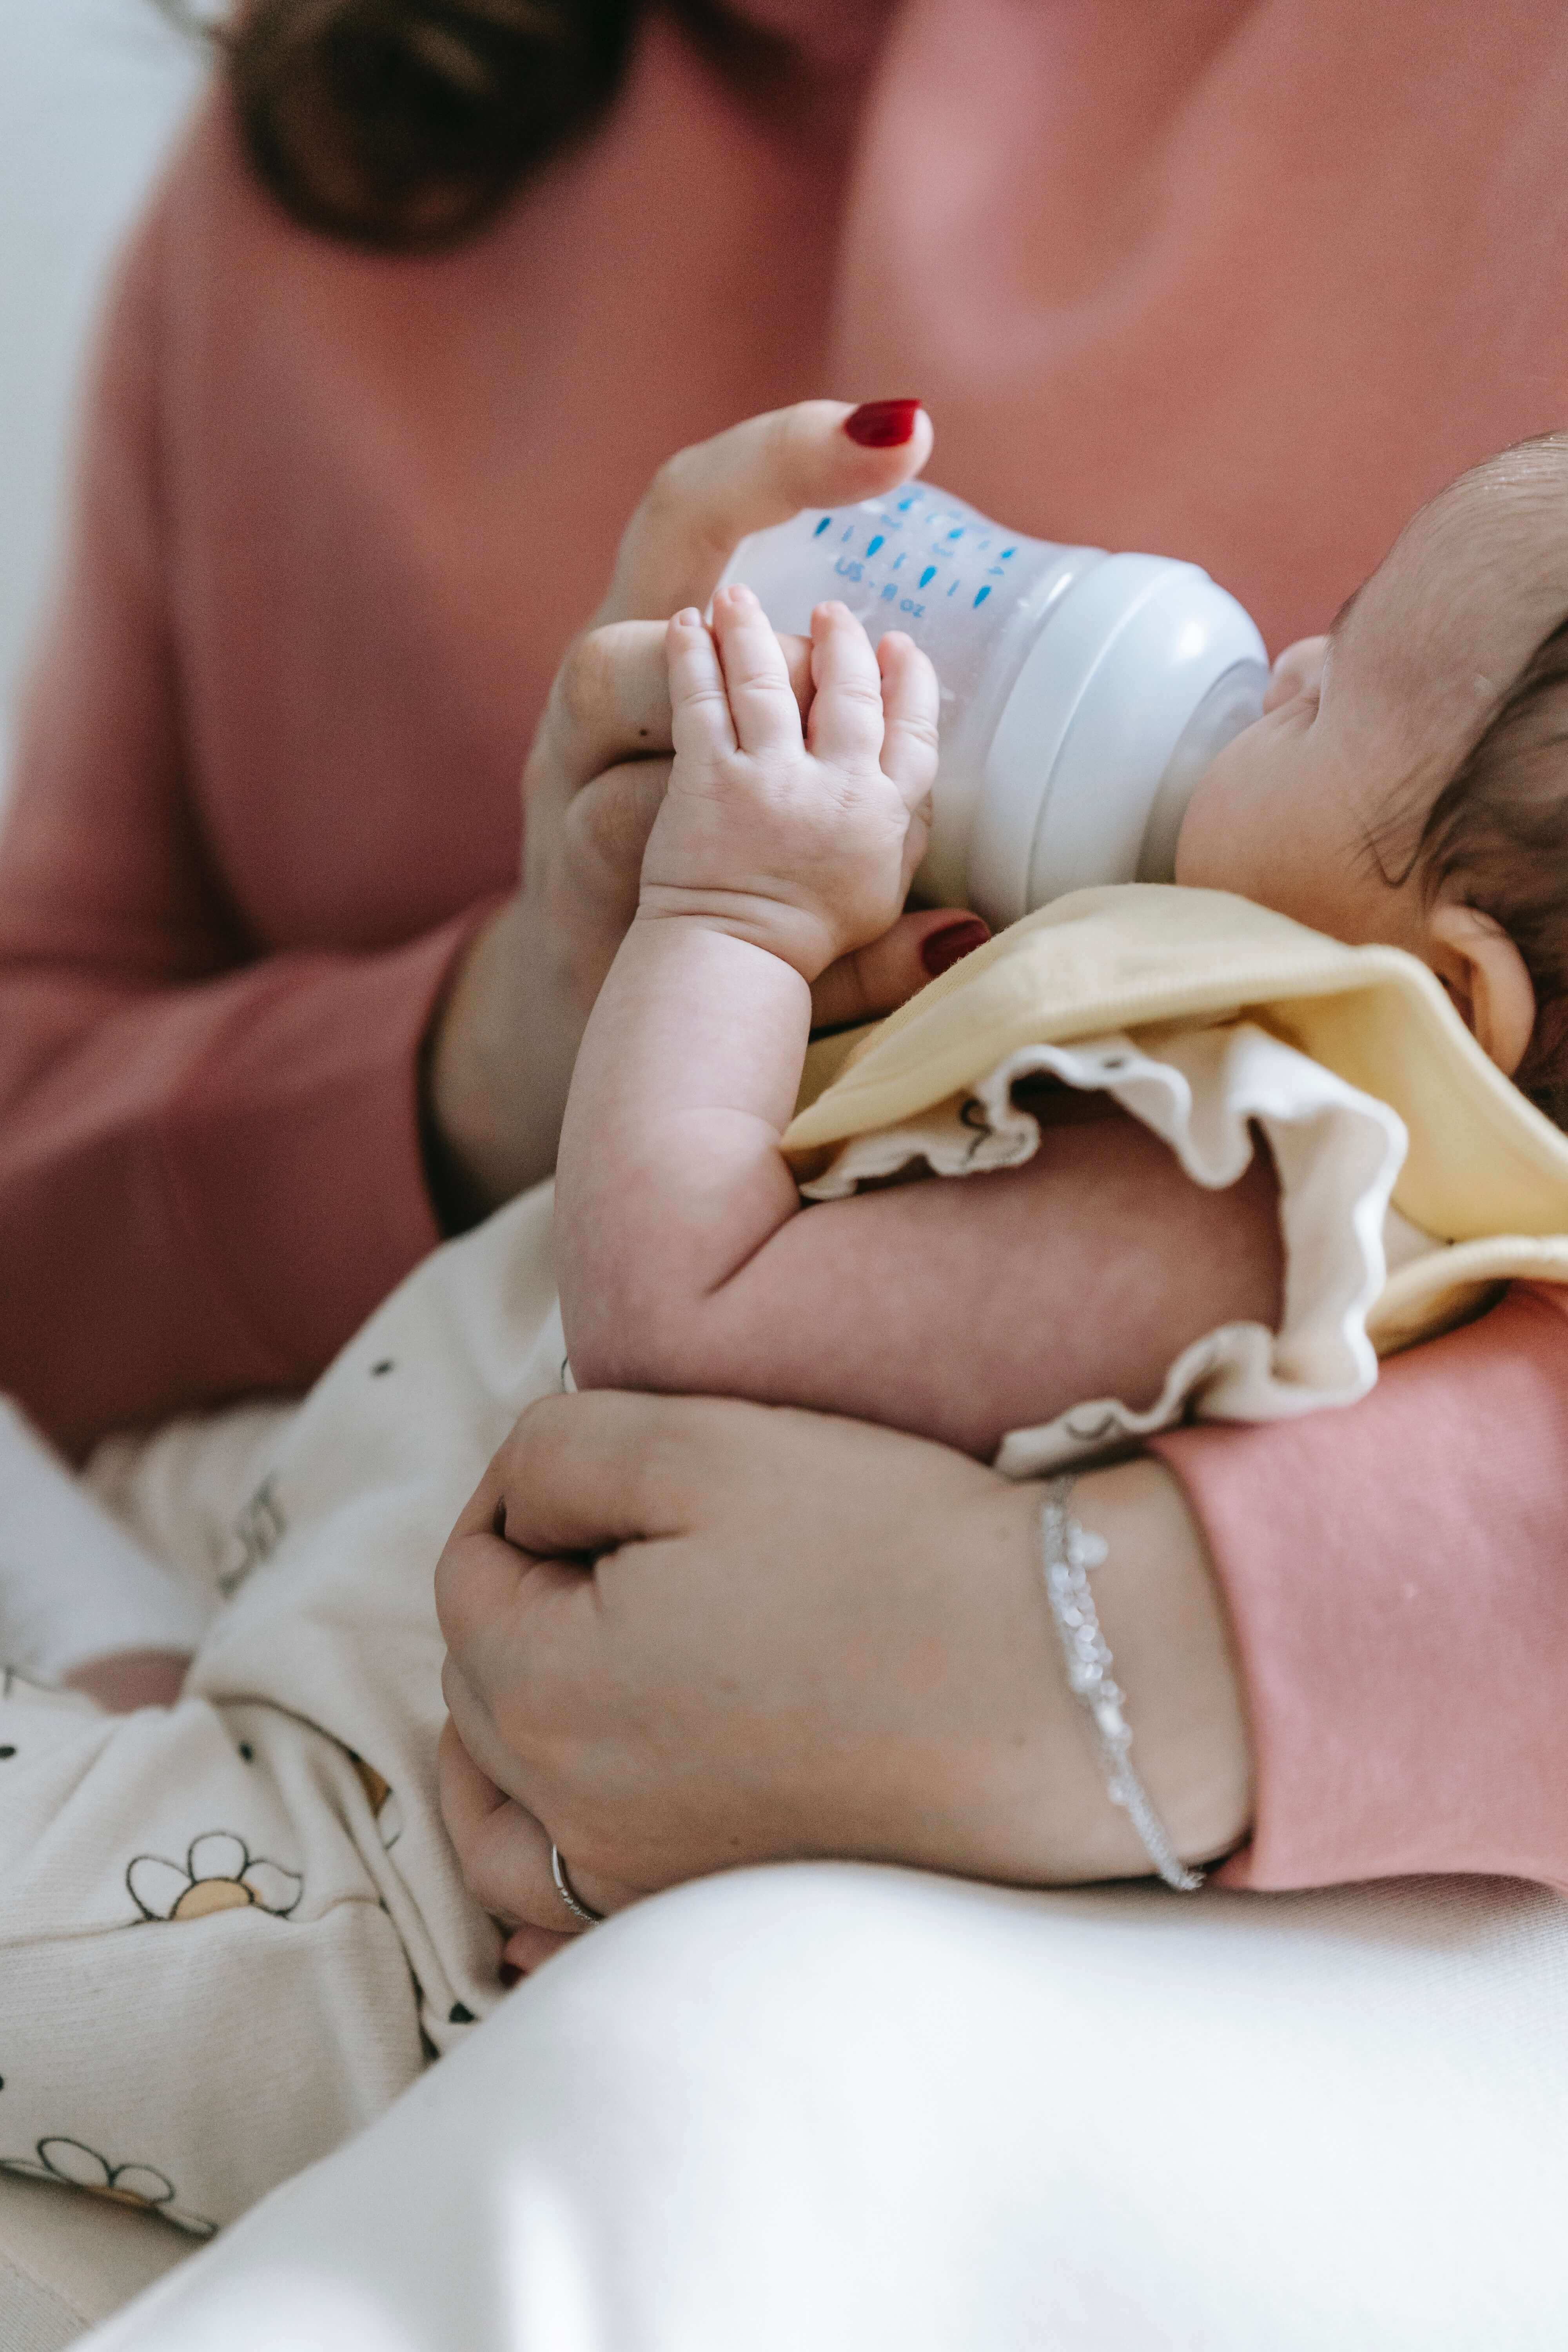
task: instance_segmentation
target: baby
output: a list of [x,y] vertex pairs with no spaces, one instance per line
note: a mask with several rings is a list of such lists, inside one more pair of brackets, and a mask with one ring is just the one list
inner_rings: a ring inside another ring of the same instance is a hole
[[[1181,835],[1177,888],[1085,892],[1015,927],[896,1013],[795,1121],[815,973],[893,921],[920,856],[934,762],[935,680],[907,639],[870,645],[838,607],[814,618],[811,707],[804,729],[775,636],[743,588],[668,624],[677,761],[645,857],[640,907],[593,1014],[571,1093],[555,1194],[542,1186],[417,1268],[297,1407],[153,1439],[131,1463],[123,1498],[151,1552],[217,1600],[174,1704],[121,1716],[0,1667],[0,1941],[5,1984],[0,2166],[145,2203],[203,2235],[373,2116],[495,2002],[501,1935],[467,1892],[439,1817],[435,1758],[444,1717],[432,1563],[519,1412],[566,1378],[818,1404],[931,1433],[1026,1475],[1189,1411],[1298,1412],[1376,1377],[1371,1320],[1405,1286],[1383,1347],[1453,1310],[1447,1263],[1479,1281],[1567,1266],[1568,1146],[1500,1072],[1555,1104],[1568,995],[1568,439],[1550,438],[1477,468],[1420,515],[1330,632],[1280,657],[1264,714],[1202,779]],[[1194,1272],[1107,1201],[1122,1157],[1166,1152],[1238,1206],[1234,1263]]]
[[[1060,1150],[952,1200],[933,1185],[828,1202],[806,1213],[781,1145],[802,1077],[813,979],[893,921],[921,856],[936,752],[937,681],[909,638],[890,634],[876,651],[842,605],[814,614],[811,709],[804,732],[779,646],[749,590],[717,593],[710,632],[693,610],[671,620],[668,644],[677,761],[645,857],[639,908],[588,1025],[562,1135],[556,1259],[573,1370],[581,1383],[724,1393],[851,1412],[993,1456],[1006,1433],[1099,1395],[1145,1404],[1215,1312],[1170,1265],[1149,1279],[1150,1235],[1134,1279],[1107,1301],[1108,1266],[1084,1263],[1059,1218]],[[1426,964],[1488,1056],[1547,1104],[1558,1100],[1568,950],[1568,442],[1555,437],[1507,453],[1462,478],[1421,513],[1325,636],[1292,646],[1277,663],[1262,716],[1217,758],[1194,791],[1177,845],[1178,884],[1236,894],[1352,946],[1387,943]],[[1266,1298],[1273,1267],[1237,1267],[1229,1301]],[[1258,1233],[1238,1220],[1239,1250]]]

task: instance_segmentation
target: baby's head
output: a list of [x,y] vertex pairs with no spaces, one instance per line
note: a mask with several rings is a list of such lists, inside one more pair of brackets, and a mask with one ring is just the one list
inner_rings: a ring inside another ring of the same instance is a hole
[[1328,635],[1294,644],[1277,661],[1261,719],[1233,740],[1201,780],[1184,822],[1175,865],[1179,882],[1236,891],[1353,944],[1382,942],[1407,949],[1433,968],[1489,1055],[1562,1123],[1568,1124],[1568,433],[1522,444],[1464,475],[1415,516],[1384,562],[1342,610]]

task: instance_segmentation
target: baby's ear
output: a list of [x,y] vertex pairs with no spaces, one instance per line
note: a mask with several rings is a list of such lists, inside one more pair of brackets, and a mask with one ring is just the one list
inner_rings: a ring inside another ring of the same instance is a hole
[[1529,970],[1515,942],[1500,923],[1478,908],[1447,900],[1435,907],[1427,925],[1427,959],[1482,1048],[1505,1075],[1512,1077],[1524,1057],[1536,1021],[1536,997]]

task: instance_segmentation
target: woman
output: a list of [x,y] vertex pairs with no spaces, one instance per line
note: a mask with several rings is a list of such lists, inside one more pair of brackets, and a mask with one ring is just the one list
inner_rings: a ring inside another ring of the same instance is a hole
[[[1237,4],[1145,12],[1131,55],[1121,14],[928,4],[904,9],[689,11],[645,19],[604,126],[542,167],[487,236],[438,258],[371,264],[288,227],[253,186],[221,111],[200,126],[127,267],[102,366],[75,555],[38,673],[0,877],[9,969],[0,1226],[21,1286],[4,1375],[68,1435],[244,1388],[300,1383],[436,1233],[416,1113],[420,1068],[435,1188],[460,1218],[546,1164],[494,1072],[533,953],[580,998],[594,956],[506,904],[513,757],[637,488],[668,447],[832,381],[921,391],[940,415],[942,479],[1030,529],[1195,556],[1243,595],[1276,643],[1323,619],[1416,500],[1471,457],[1558,418],[1568,372],[1551,107],[1564,37],[1549,8],[1342,10]],[[775,1852],[858,1851],[1024,1880],[1134,1866],[1097,1786],[1079,1777],[1057,1819],[1038,1776],[1005,1776],[1022,1707],[1067,1702],[1012,1673],[1030,1556],[985,1479],[900,1439],[675,1405],[584,1399],[545,1452],[539,1549],[656,1532],[679,1575],[608,1661],[569,1627],[522,1707],[507,1636],[525,1594],[449,1593],[464,1733],[488,1774],[532,1810],[495,1809],[461,1769],[452,1812],[483,1895],[545,1935],[569,1926],[549,1877],[547,1822],[586,1897]],[[1255,1829],[1242,1870],[1267,1885],[1435,1867],[1565,1876],[1549,1743],[1566,1638],[1551,1572],[1564,1395],[1563,1318],[1528,1297],[1399,1365],[1358,1412],[1315,1428],[1188,1435],[1080,1498],[1116,1542],[1102,1608],[1153,1794],[1194,1852]],[[535,806],[602,772],[590,824],[550,833],[531,890],[613,919],[650,773],[616,769],[658,740],[602,648],[573,669],[536,751]],[[870,1592],[928,1563],[934,1616],[900,1608],[894,1653],[837,1643],[823,1570],[786,1629],[814,1707],[761,1816],[738,1769],[758,1730],[742,1638],[763,1580],[800,1580],[850,1542]],[[755,509],[666,499],[655,572],[610,616],[693,593]],[[684,1610],[712,1667],[655,1756],[637,1736]],[[952,1644],[952,1564],[979,1561],[999,1606],[965,1612],[964,1674],[921,1691],[922,1641]],[[287,179],[319,110],[266,112],[262,152]],[[338,162],[316,213],[375,210],[375,174]],[[548,1734],[598,1705],[597,1786]],[[598,901],[556,888],[562,859],[609,853]],[[1488,1642],[1478,1656],[1470,1562],[1478,1527],[1489,1544]],[[437,226],[453,173],[424,183]]]

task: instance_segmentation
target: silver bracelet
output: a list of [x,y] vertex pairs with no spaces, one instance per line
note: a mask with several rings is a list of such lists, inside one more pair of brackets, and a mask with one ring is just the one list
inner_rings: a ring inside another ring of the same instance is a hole
[[1074,1477],[1066,1475],[1054,1478],[1047,1488],[1041,1520],[1044,1581],[1062,1649],[1068,1685],[1089,1717],[1111,1802],[1126,1811],[1160,1877],[1173,1890],[1190,1894],[1204,1885],[1204,1874],[1184,1865],[1130,1759],[1133,1737],[1124,1713],[1124,1695],[1111,1675],[1112,1657],[1100,1629],[1087,1571],[1102,1564],[1109,1554],[1104,1539],[1084,1528],[1069,1513]]

